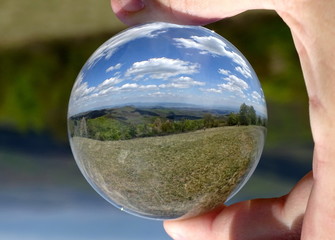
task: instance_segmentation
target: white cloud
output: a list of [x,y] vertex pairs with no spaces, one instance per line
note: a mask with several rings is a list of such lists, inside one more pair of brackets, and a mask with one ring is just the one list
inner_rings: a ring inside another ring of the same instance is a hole
[[105,70],[107,71],[105,72],[109,72],[120,69],[122,65],[123,64],[119,63],[113,66],[111,66]]
[[170,101],[178,100],[177,99],[181,97],[177,95],[170,92],[164,92],[159,91],[155,92],[147,94],[147,98],[148,97],[152,99],[161,98]]
[[154,85],[142,85],[138,88],[140,89],[145,90],[155,90],[159,89],[158,86],[153,84]]
[[229,51],[226,43],[225,43],[220,39],[216,37],[212,36],[201,37],[192,35],[190,39],[184,38],[176,38],[172,39],[176,42],[175,46],[182,48],[195,48],[199,50],[201,54],[209,54],[228,57],[232,59],[232,61],[239,65],[238,69],[234,69],[240,72],[243,76],[247,78],[252,77],[251,70],[248,65],[246,61],[237,53],[233,51]]
[[[95,87],[89,87],[87,82],[83,82],[84,76],[84,74],[82,73],[80,73],[77,78],[73,88],[72,97],[72,101],[74,101],[74,102],[90,94],[94,91]],[[70,104],[71,106],[71,103]]]
[[157,22],[158,23],[147,24],[131,28],[116,35],[112,38],[107,41],[100,47],[94,52],[87,62],[87,67],[90,68],[95,65],[96,62],[103,58],[108,59],[117,51],[120,46],[128,42],[141,38],[155,38],[159,34],[163,32],[162,29],[167,27],[182,28],[183,26],[172,24]]
[[249,88],[249,85],[243,80],[239,78],[234,75],[229,75],[229,76],[224,78],[223,80],[227,81],[227,83],[219,84],[218,85],[219,88],[236,94],[240,97],[242,98],[246,98],[246,96],[244,92],[246,90]]
[[[246,98],[246,94],[245,92],[248,88],[249,90],[249,85],[243,80],[239,78],[234,75],[230,75],[222,79],[226,82],[225,83],[219,84],[216,86],[219,88],[212,88],[206,89],[204,88],[200,89],[201,91],[213,93],[223,93],[226,91],[230,92],[242,98]],[[225,70],[224,70],[220,72],[225,72]]]
[[234,75],[229,75],[229,76],[224,78],[224,80],[231,84],[232,85],[236,86],[244,90],[248,89],[249,87],[249,85],[243,80],[239,78]]
[[166,84],[162,84],[158,86],[161,88],[188,88],[188,86],[184,84],[173,83],[170,83]]
[[95,89],[95,87],[88,87],[88,86],[87,82],[82,83],[84,84],[79,85],[79,87],[75,90],[73,94],[74,98],[74,99],[78,99],[86,96],[92,93]]
[[140,87],[141,86],[135,83],[133,83],[131,84],[127,83],[119,87],[111,86],[108,88],[103,89],[99,89],[99,91],[97,91],[97,96],[95,97],[101,97],[108,94],[112,92],[127,91],[131,91]]
[[197,81],[193,79],[190,77],[184,76],[182,76],[177,79],[171,80],[174,82],[182,84],[185,84],[189,86],[203,86],[207,84],[205,82]]
[[218,72],[223,75],[231,75],[231,72],[228,70],[223,69],[219,69]]
[[113,93],[120,92],[130,91],[143,90],[147,90],[145,91],[153,90],[157,90],[159,89],[157,85],[140,85],[136,83],[127,83],[119,87],[111,86],[109,88],[101,89],[98,93],[97,91],[97,96],[101,97],[110,93],[115,92]]
[[[243,91],[239,86],[235,85],[231,82],[227,82],[229,83],[218,84],[217,87],[219,88],[208,88],[210,89],[203,88],[199,89],[204,92],[221,94],[228,91],[240,97],[241,98],[246,98],[246,94]],[[233,98],[234,96],[235,95],[231,95],[230,98]]]
[[225,56],[227,51],[226,50],[226,44],[220,39],[217,38],[212,36],[201,37],[197,36],[191,36],[191,38],[190,39],[184,38],[176,38],[172,39],[176,42],[176,46],[178,47],[191,48],[195,48],[199,50],[201,54],[209,54]]
[[[114,97],[116,93],[130,92],[133,91],[145,91],[148,96],[153,96],[152,91],[158,90],[166,88],[188,88],[194,86],[204,86],[206,82],[197,81],[187,76],[183,76],[171,80],[166,84],[159,84],[161,85],[151,84],[146,85],[135,83],[126,83],[120,86],[116,85],[123,81],[123,79],[116,77],[114,77],[107,79],[98,85],[96,86],[89,87],[87,82],[83,82],[84,74],[79,75],[75,85],[74,91],[72,95],[69,112],[73,113],[78,112],[81,108],[102,102],[106,99],[113,95]],[[168,95],[165,93],[163,94],[166,96]]]
[[255,101],[259,101],[263,98],[261,96],[258,92],[254,91],[253,91],[251,95],[253,99],[257,100]]
[[96,87],[99,89],[105,86],[109,86],[117,84],[123,81],[122,80],[122,79],[117,77],[114,77],[107,79]]
[[165,80],[171,77],[183,74],[193,74],[198,72],[199,66],[198,64],[180,60],[181,59],[172,59],[163,57],[161,58],[152,58],[146,61],[136,62],[126,71],[125,76],[128,77],[135,76],[133,80],[138,80],[142,78],[148,74],[151,78],[157,79],[161,79]]
[[118,90],[122,90],[135,89],[139,87],[139,85],[135,83],[131,83],[131,84],[129,83],[127,83],[123,85],[120,87],[116,89]]
[[148,96],[164,96],[165,94],[165,93],[158,91],[159,92],[149,93]]
[[219,84],[218,85],[219,89],[224,90],[226,90],[230,92],[234,93],[243,98],[247,97],[246,96],[242,90],[239,86],[235,85],[231,82],[227,82],[229,83]]
[[243,68],[239,66],[234,68],[236,69],[235,70],[242,74],[245,78],[250,78],[252,77],[250,68]]
[[118,77],[113,77],[105,80],[101,83],[95,87],[93,93],[98,94],[96,95],[92,95],[92,98],[96,96],[104,95],[110,92],[115,90],[116,89],[115,85],[123,81],[124,80]]
[[263,104],[265,103],[265,99],[262,90],[261,93],[259,93],[255,91],[254,90],[251,94],[252,100],[257,103],[263,103]]
[[189,88],[193,86],[203,86],[207,83],[199,81],[195,81],[195,80],[189,77],[181,76],[183,77],[176,78],[178,79],[173,79],[171,83],[164,84],[160,84],[159,87],[162,88]]
[[[71,95],[71,101],[69,105],[69,114],[74,114],[78,111],[85,106],[91,104],[89,103],[100,97],[114,91],[118,90],[118,88],[114,86],[124,80],[122,79],[117,77],[113,77],[105,80],[103,82],[96,86],[89,87],[87,82],[83,82],[84,76],[85,75],[81,73],[77,78],[76,82],[73,89],[74,89]],[[126,89],[127,86],[122,87]]]
[[222,89],[217,89],[213,88],[207,89],[201,88],[200,90],[205,92],[214,93],[222,93]]

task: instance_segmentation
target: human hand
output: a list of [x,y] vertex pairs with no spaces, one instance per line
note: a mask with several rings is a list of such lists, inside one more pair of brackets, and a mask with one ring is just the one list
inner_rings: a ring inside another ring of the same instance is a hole
[[315,239],[320,240],[333,239],[335,235],[335,123],[335,40],[335,32],[334,28],[335,20],[335,0],[236,0],[149,0],[111,0],[113,10],[121,20],[130,25],[153,21],[162,21],[198,25],[205,24],[252,9],[273,9],[280,15],[290,28],[300,60],[309,98],[311,128],[315,145],[313,164],[313,174],[306,175],[287,196],[275,199],[252,200],[221,208],[204,215],[190,219],[164,222],[166,230],[176,240],[190,239],[195,240],[214,240],[229,239],[233,240],[270,239],[299,239],[300,235],[303,240]]

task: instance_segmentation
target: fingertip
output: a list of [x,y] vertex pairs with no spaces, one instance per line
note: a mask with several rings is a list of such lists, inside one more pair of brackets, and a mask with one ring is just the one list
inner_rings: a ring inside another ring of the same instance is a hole
[[168,221],[164,221],[163,226],[167,234],[174,240],[181,240],[186,239],[181,235],[180,231],[181,231],[178,224],[179,221],[174,221],[170,220]]
[[186,240],[187,238],[187,236],[184,236],[186,231],[186,235],[187,235],[187,230],[184,225],[182,221],[181,220],[179,221],[165,221],[163,225],[165,230],[170,237],[174,240]]
[[196,217],[185,219],[164,221],[164,227],[165,231],[169,234],[172,239],[177,240],[197,240],[212,239],[213,231],[212,225],[218,215],[224,210],[225,206],[222,206],[212,211]]
[[143,0],[111,0],[111,5],[114,12],[124,11],[129,12],[137,12],[143,9],[145,5],[144,4]]
[[111,5],[112,9],[115,14],[120,20],[126,24],[130,25],[134,25],[133,24],[130,20],[132,19],[131,16],[139,12],[145,8],[145,5],[143,1],[141,0],[111,0]]

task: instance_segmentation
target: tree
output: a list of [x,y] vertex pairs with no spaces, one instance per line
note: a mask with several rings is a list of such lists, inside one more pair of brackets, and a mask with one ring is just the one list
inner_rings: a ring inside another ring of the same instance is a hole
[[239,117],[239,123],[242,125],[248,125],[250,124],[249,113],[249,106],[244,103],[240,106]]
[[132,125],[131,125],[128,130],[128,132],[129,138],[133,138],[137,136],[137,131],[136,126]]
[[212,114],[208,113],[204,115],[204,127],[209,128],[213,127],[214,123],[214,116],[213,118]]
[[104,116],[93,119],[89,119],[87,120],[87,124],[89,132],[88,131],[89,136],[93,138],[93,139],[102,140],[118,140],[122,139],[123,135],[122,134],[122,125],[117,120],[111,119],[105,116]]
[[234,126],[238,124],[239,120],[239,115],[235,113],[231,113],[230,115],[229,113],[228,120],[228,125],[230,126]]
[[262,120],[260,116],[258,116],[257,119],[257,124],[258,126],[262,126]]
[[137,126],[136,131],[138,136],[141,137],[146,137],[151,135],[152,134],[151,127],[149,125],[144,123],[145,124],[141,124]]
[[185,132],[185,120],[183,119],[184,120],[174,122],[174,128],[176,132]]
[[88,137],[88,133],[87,129],[86,118],[84,117],[80,120],[79,135],[79,136],[84,137]]
[[156,133],[161,133],[162,131],[162,122],[160,118],[156,118],[153,124],[153,131]]
[[164,133],[170,133],[174,132],[174,125],[170,120],[166,120],[162,125],[161,128]]
[[257,115],[256,117],[256,112],[253,106],[249,106],[248,109],[248,113],[249,121],[251,122],[248,122],[252,125],[256,125]]

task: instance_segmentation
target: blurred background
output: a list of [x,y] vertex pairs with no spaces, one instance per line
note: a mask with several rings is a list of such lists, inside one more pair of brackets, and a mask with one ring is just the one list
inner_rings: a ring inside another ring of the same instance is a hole
[[[124,213],[116,209],[100,197],[86,182],[76,166],[68,144],[66,124],[67,105],[72,86],[80,69],[93,51],[109,38],[126,27],[116,19],[110,8],[109,1],[83,0],[79,1],[63,0],[1,0],[0,5],[0,103],[0,239],[13,240],[37,240],[41,239],[74,240],[96,239],[101,240],[134,240],[169,239],[163,230],[161,222],[141,219]],[[232,42],[248,59],[258,75],[267,99],[269,119],[267,142],[260,163],[255,173],[243,190],[232,199],[230,203],[246,199],[280,196],[287,193],[297,181],[311,169],[312,153],[313,144],[309,127],[307,97],[299,62],[288,28],[276,14],[266,11],[253,11],[206,26],[214,30]]]

